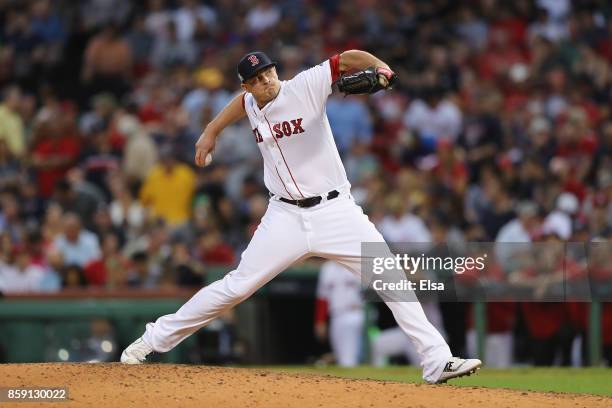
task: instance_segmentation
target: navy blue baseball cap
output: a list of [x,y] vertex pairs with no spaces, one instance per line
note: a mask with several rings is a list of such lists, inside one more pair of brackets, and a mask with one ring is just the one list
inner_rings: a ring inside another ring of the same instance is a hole
[[242,57],[237,67],[238,76],[241,82],[244,82],[249,79],[255,76],[257,72],[268,67],[277,65],[277,63],[273,61],[263,52],[258,51],[254,51],[249,53]]

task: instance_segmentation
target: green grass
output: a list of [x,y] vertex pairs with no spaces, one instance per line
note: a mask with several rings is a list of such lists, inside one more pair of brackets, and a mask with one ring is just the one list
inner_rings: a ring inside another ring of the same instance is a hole
[[[460,386],[478,386],[532,391],[582,393],[612,396],[612,368],[517,368],[500,370],[483,368],[477,373],[479,374],[450,381],[449,384]],[[322,375],[329,375],[346,378],[382,380],[415,383],[423,383],[420,370],[413,367],[394,366],[383,368],[378,368],[363,366],[352,368],[300,366],[282,366],[280,367],[264,367],[269,370],[296,373],[306,373]]]

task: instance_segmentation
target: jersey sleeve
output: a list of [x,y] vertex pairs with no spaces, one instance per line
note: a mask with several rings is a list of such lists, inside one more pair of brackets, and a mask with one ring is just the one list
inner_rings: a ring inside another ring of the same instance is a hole
[[317,111],[323,110],[328,97],[332,91],[332,85],[340,77],[339,64],[339,54],[334,56],[318,65],[315,66],[296,75],[291,81],[297,93],[304,96],[308,105]]

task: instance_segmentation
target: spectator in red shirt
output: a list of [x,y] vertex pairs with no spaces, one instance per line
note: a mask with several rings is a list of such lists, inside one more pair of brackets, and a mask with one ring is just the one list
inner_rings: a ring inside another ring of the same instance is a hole
[[64,177],[69,169],[76,161],[79,155],[80,149],[80,143],[77,136],[62,124],[59,117],[59,113],[52,113],[50,117],[42,120],[37,124],[34,133],[34,140],[32,144],[31,155],[31,162],[32,166],[36,171],[38,186],[40,194],[43,198],[49,198],[53,193],[56,183]]
[[432,170],[433,175],[438,182],[458,196],[462,196],[465,192],[468,180],[468,173],[465,164],[460,160],[458,151],[454,148],[452,143],[446,139],[439,139],[437,142],[437,161]]
[[198,245],[199,257],[202,262],[207,265],[232,265],[235,263],[235,259],[233,249],[228,245],[223,242],[220,232],[217,228],[211,228],[210,230],[203,234],[199,240]]
[[585,183],[590,167],[591,162],[597,148],[597,140],[588,125],[586,115],[582,109],[573,108],[568,110],[567,117],[563,119],[557,134],[557,144],[555,156],[558,159],[562,159],[567,169],[562,180],[564,184],[564,190],[572,192],[582,200],[586,194],[586,187]]
[[125,287],[127,284],[128,260],[120,253],[119,238],[117,235],[110,233],[104,236],[102,240],[102,256],[98,259],[86,265],[84,269],[85,276],[89,285],[94,286],[100,286],[112,289],[115,288]]
[[491,80],[505,76],[512,65],[516,63],[526,63],[527,59],[523,51],[522,47],[525,37],[525,24],[517,20],[505,19],[502,17],[490,29],[490,42],[488,50],[479,56],[477,64],[480,77],[484,80]]

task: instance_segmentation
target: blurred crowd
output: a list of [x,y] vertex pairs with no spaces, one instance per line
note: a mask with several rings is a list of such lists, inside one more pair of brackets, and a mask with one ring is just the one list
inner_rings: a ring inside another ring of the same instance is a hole
[[234,65],[248,50],[263,50],[279,62],[279,77],[285,79],[346,49],[358,48],[374,53],[398,72],[401,84],[395,90],[368,97],[331,95],[326,111],[357,200],[389,241],[419,242],[443,239],[461,241],[534,242],[553,236],[562,241],[608,241],[612,231],[612,5],[604,0],[495,0],[378,2],[371,0],[352,2],[328,1],[155,0],[3,1],[0,8],[0,292],[54,291],[64,287],[97,286],[109,288],[200,285],[208,267],[234,265],[266,209],[267,193],[263,185],[261,159],[246,120],[227,129],[218,141],[212,165],[202,170],[193,167],[194,144],[204,127],[240,89]]

